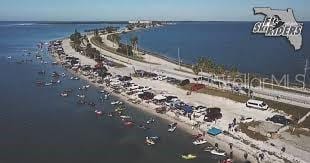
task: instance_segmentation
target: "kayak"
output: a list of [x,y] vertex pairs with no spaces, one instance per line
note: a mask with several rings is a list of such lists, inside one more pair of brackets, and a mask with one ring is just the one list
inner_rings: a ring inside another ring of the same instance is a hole
[[197,158],[197,156],[192,154],[188,154],[186,155],[182,155],[182,158],[187,160],[191,160]]

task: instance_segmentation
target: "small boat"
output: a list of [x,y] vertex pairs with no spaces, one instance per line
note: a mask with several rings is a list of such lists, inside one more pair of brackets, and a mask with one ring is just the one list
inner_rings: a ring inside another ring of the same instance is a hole
[[64,77],[67,75],[64,73],[62,73],[61,76]]
[[155,122],[155,119],[151,119],[145,122],[148,124],[150,124]]
[[124,125],[128,127],[132,127],[134,124],[134,122],[130,121],[126,121],[128,122],[124,122]]
[[97,114],[95,115],[103,115],[103,112],[98,110],[93,111]]
[[176,128],[177,124],[178,123],[173,123],[169,125],[169,127],[168,132],[174,132]]
[[77,97],[81,98],[85,98],[85,95],[77,95]]
[[104,100],[107,100],[109,96],[107,95],[105,95],[104,98]]
[[201,145],[206,143],[208,142],[204,139],[198,139],[194,141],[193,144],[196,145]]
[[85,88],[89,88],[90,86],[91,85],[86,85]]
[[63,97],[67,97],[68,95],[68,94],[63,92],[64,93],[59,94]]
[[45,86],[49,86],[53,84],[54,83],[45,83]]
[[182,155],[182,158],[187,160],[191,160],[197,158],[197,156],[192,154],[188,154],[186,155]]
[[214,149],[210,151],[210,153],[216,155],[220,156],[224,156],[227,154],[223,151],[221,151],[217,149]]
[[145,143],[149,146],[155,145],[155,141],[152,139],[148,137],[146,137]]
[[111,105],[120,105],[122,103],[119,101],[113,101],[112,100]]
[[115,112],[121,112],[125,110],[124,108],[117,108],[116,107]]
[[12,56],[8,56],[7,59],[12,59]]
[[69,79],[74,80],[80,80],[80,78],[78,77],[72,77]]
[[109,117],[113,117],[113,113],[110,112],[110,114],[109,112],[107,116]]
[[125,119],[132,119],[130,118],[132,117],[123,115],[121,116],[120,117],[120,118]]

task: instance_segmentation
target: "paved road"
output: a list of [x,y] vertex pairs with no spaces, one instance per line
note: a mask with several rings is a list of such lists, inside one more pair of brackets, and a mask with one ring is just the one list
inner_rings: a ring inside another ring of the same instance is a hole
[[[92,45],[96,48],[106,57],[112,60],[126,65],[127,67],[127,71],[121,71],[120,73],[130,72],[132,73],[136,70],[143,70],[152,72],[156,71],[157,73],[173,77],[180,79],[192,79],[200,76],[175,70],[180,68],[179,66],[172,63],[147,54],[143,56],[148,62],[157,63],[155,64],[151,64],[137,61],[126,58],[115,54],[98,47],[92,43]],[[308,95],[290,92],[276,90],[272,89],[265,88],[263,89],[255,88],[251,90],[255,93],[252,95],[259,97],[281,102],[298,106],[305,107],[310,109],[310,96]],[[110,47],[114,45],[111,43],[107,38],[105,34],[103,37],[103,42]],[[186,68],[182,66],[182,70],[191,71],[191,69]],[[230,83],[229,81],[219,80],[225,84]],[[224,89],[231,89],[228,87],[224,87]],[[203,83],[209,85],[209,83]],[[215,86],[214,84],[210,86]],[[88,36],[91,37],[93,36]]]

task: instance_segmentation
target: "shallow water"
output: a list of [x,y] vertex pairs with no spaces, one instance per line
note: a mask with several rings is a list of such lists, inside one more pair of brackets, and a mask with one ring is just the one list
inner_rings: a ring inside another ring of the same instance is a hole
[[[104,117],[96,117],[94,113],[94,108],[87,106],[81,106],[76,104],[78,91],[77,88],[87,83],[83,80],[79,81],[68,80],[70,75],[60,80],[64,81],[60,85],[45,87],[37,87],[35,81],[40,80],[47,81],[51,80],[50,74],[54,71],[61,72],[69,73],[61,67],[43,64],[39,62],[32,56],[24,56],[23,49],[35,49],[37,43],[41,41],[47,41],[58,38],[64,37],[76,29],[82,30],[83,29],[100,27],[103,25],[63,25],[59,24],[47,25],[33,24],[19,25],[6,23],[2,22],[0,28],[1,35],[0,42],[0,70],[1,74],[0,87],[1,92],[0,123],[0,163],[19,163],[23,162],[32,163],[51,163],[72,162],[76,163],[107,162],[149,163],[168,162],[186,162],[179,157],[183,153],[194,153],[199,154],[199,158],[190,162],[217,162],[217,158],[201,151],[201,147],[192,146],[191,135],[185,133],[179,130],[172,134],[167,133],[167,128],[168,122],[156,118],[156,123],[152,125],[151,130],[146,131],[136,128],[129,129],[124,127],[119,119]],[[99,94],[96,88],[91,88],[85,93],[88,100],[97,103],[97,107],[106,111],[110,111],[114,108],[109,104],[112,99],[103,103],[98,100]],[[132,107],[128,107],[128,114],[132,116],[137,123],[142,122],[147,120],[152,116]],[[144,146],[144,137],[149,135],[157,135],[161,137],[161,143],[151,147]],[[75,89],[73,94],[66,98],[60,96],[61,91],[69,88]],[[32,58],[33,62],[18,64],[15,61],[19,61]],[[46,76],[41,76],[37,73],[42,70],[47,70]],[[51,62],[49,57],[45,55],[44,60]],[[11,60],[7,59],[7,56],[12,56]]]

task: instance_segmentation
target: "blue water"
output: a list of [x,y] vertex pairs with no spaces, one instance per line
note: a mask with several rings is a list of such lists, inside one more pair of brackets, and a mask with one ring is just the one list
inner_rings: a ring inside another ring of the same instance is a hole
[[272,74],[279,75],[287,74],[294,75],[304,72],[305,56],[310,57],[310,22],[304,22],[303,39],[303,46],[301,50],[295,51],[293,47],[286,38],[280,37],[275,38],[251,33],[254,23],[255,22],[188,22],[186,23],[178,23],[174,25],[138,31],[124,35],[123,42],[128,42],[129,38],[136,34],[139,39],[139,46],[147,50],[160,53],[161,54],[173,58],[178,58],[177,49],[180,48],[181,59],[186,63],[195,63],[199,57],[203,56],[214,59],[216,63],[226,65],[227,67],[236,66],[241,72],[260,73],[258,74],[268,75]]
[[[151,126],[151,130],[146,131],[136,128],[129,129],[124,127],[119,119],[104,117],[99,118],[94,115],[94,108],[87,106],[76,105],[77,100],[78,88],[86,84],[85,81],[75,81],[67,80],[70,76],[68,72],[59,66],[53,66],[49,64],[41,64],[33,55],[27,56],[23,50],[34,51],[38,42],[43,42],[59,38],[66,37],[76,29],[80,31],[106,26],[105,24],[39,24],[35,23],[27,24],[20,22],[0,22],[0,72],[1,76],[0,85],[0,163],[96,163],[100,162],[129,163],[188,162],[180,158],[181,153],[192,153],[199,154],[199,159],[190,162],[217,162],[217,158],[201,151],[200,147],[192,146],[191,136],[179,130],[172,134],[167,133],[168,122],[156,118],[156,123]],[[50,74],[54,71],[67,73],[68,77],[62,79],[62,84],[49,87],[38,87],[34,84],[37,80],[50,81]],[[114,109],[109,103],[117,98],[112,97],[109,101],[102,103],[98,100],[99,95],[96,88],[92,88],[85,92],[88,101],[96,102],[98,108],[108,112]],[[151,115],[142,112],[135,108],[128,106],[128,114],[132,116],[138,124],[149,119]],[[144,136],[157,135],[162,137],[161,143],[151,148],[144,145]],[[59,97],[62,91],[70,88],[74,90],[72,95],[67,98]],[[37,75],[40,70],[45,70],[48,74],[44,76]],[[43,52],[45,61],[51,62],[51,58]],[[7,56],[12,56],[12,59],[7,59]],[[20,64],[15,62],[25,61]],[[25,60],[34,60],[30,62]]]

